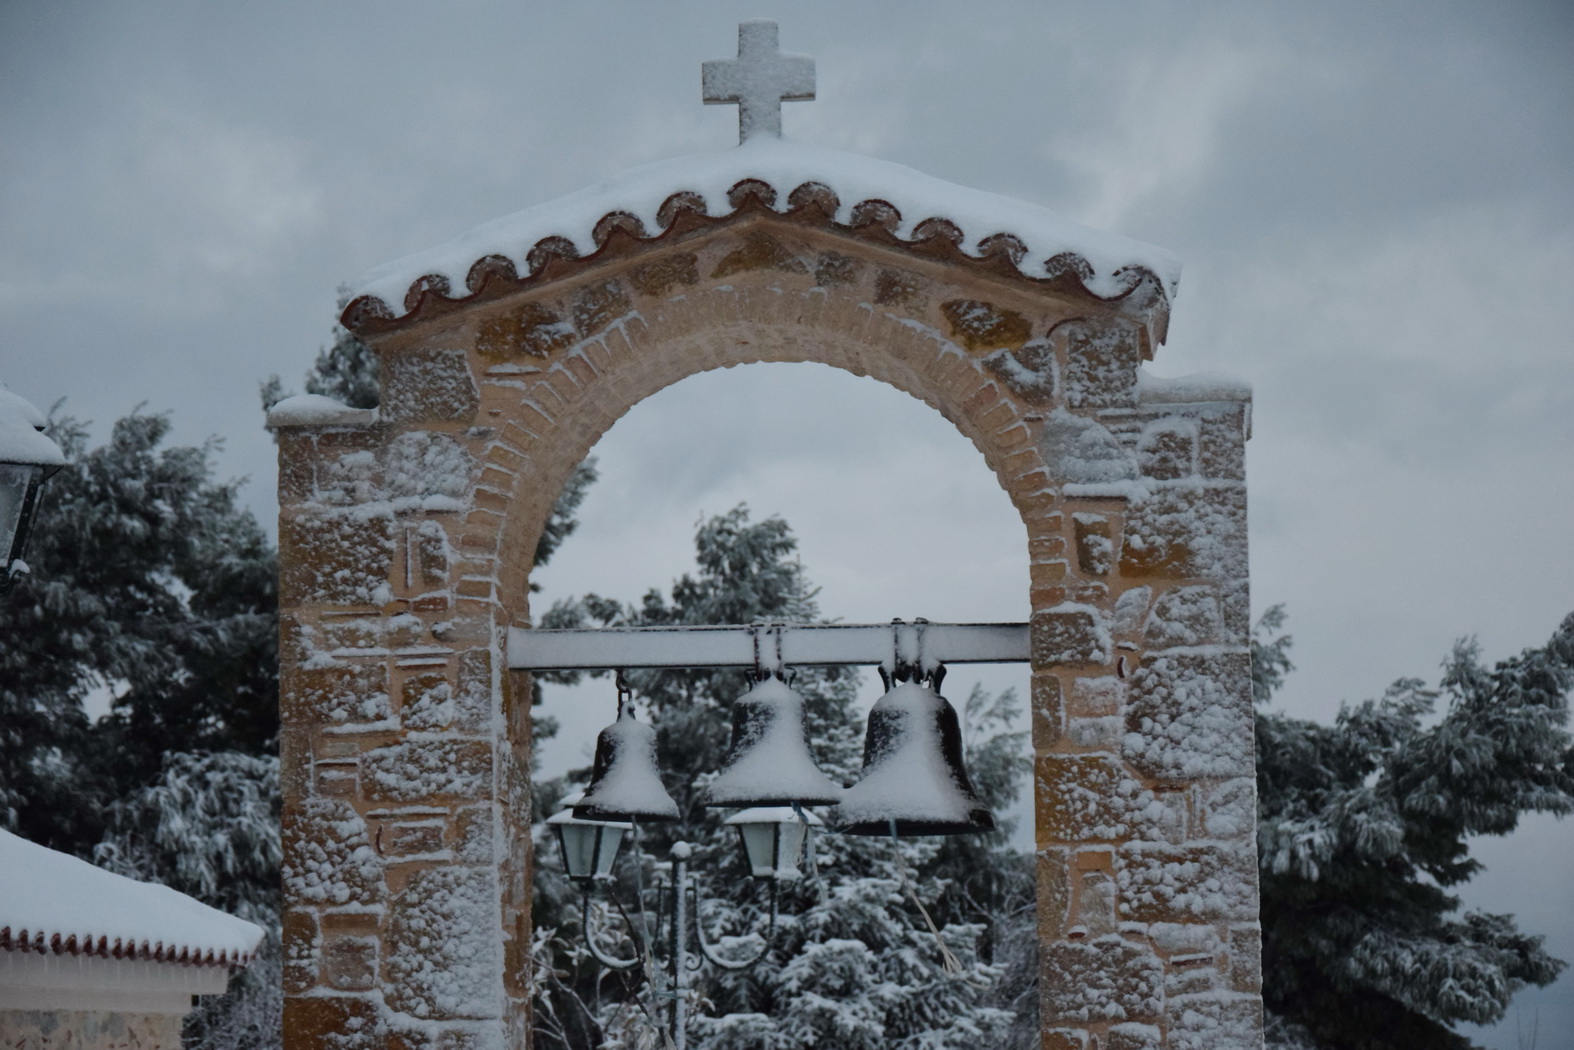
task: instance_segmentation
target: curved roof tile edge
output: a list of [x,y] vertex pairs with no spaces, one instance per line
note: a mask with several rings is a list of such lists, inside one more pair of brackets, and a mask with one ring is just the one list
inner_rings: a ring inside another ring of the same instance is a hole
[[1094,230],[1039,206],[946,182],[888,161],[776,139],[757,139],[725,152],[681,157],[644,165],[562,198],[486,223],[444,244],[377,268],[355,285],[341,319],[350,330],[366,334],[413,322],[481,296],[490,288],[518,286],[539,278],[555,260],[590,263],[617,243],[650,243],[682,230],[731,220],[747,211],[827,225],[926,254],[961,258],[1109,301],[1125,299],[1146,284],[1156,295],[1165,314],[1179,282],[1180,264],[1174,253],[1118,235]]
[[194,948],[190,945],[166,945],[162,941],[127,944],[118,938],[70,935],[62,937],[62,933],[23,929],[14,933],[10,926],[0,927],[0,950],[109,958],[137,961],[151,961],[187,965],[245,967],[255,955],[254,951],[236,951]]

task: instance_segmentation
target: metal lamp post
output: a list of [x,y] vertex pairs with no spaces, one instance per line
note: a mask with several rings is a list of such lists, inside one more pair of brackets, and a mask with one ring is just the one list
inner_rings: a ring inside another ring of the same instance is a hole
[[66,465],[63,453],[43,432],[47,424],[46,417],[27,401],[0,386],[0,595],[13,588],[16,576],[28,570],[23,558],[28,537],[37,508],[39,492],[45,480]]
[[[744,970],[758,963],[769,950],[776,930],[779,882],[800,877],[799,864],[805,854],[813,828],[822,822],[798,807],[747,809],[724,822],[739,829],[741,845],[753,877],[770,882],[770,915],[762,948],[749,959],[728,959],[712,948],[698,919],[701,900],[698,883],[689,868],[694,846],[681,840],[670,847],[670,886],[659,886],[655,924],[659,932],[665,924],[669,989],[655,994],[670,999],[670,1034],[675,1050],[686,1050],[688,975],[706,963],[730,971]],[[632,823],[590,820],[572,816],[572,805],[579,799],[571,796],[564,809],[546,822],[557,833],[569,878],[582,886],[582,918],[585,943],[599,964],[615,970],[631,970],[657,955],[652,932],[613,899],[628,926],[630,938],[643,948],[632,958],[617,958],[598,945],[593,923],[592,901],[595,887],[611,883],[613,862]]]

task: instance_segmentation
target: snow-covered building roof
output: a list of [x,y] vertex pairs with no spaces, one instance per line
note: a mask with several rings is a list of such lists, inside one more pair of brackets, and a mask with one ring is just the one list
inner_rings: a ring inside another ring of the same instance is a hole
[[752,204],[795,219],[817,218],[845,231],[874,234],[907,247],[923,249],[937,243],[974,260],[1000,260],[1023,277],[1044,282],[1072,280],[1088,293],[1106,300],[1122,298],[1150,277],[1164,298],[1174,297],[1180,273],[1179,258],[1167,250],[1081,225],[1043,207],[952,184],[895,163],[761,135],[727,151],[674,158],[636,167],[597,185],[480,226],[447,243],[379,267],[355,284],[343,320],[353,330],[364,331],[410,317],[427,302],[475,298],[493,278],[520,281],[540,272],[553,259],[583,259],[599,253],[616,230],[642,241],[659,239],[689,218],[724,220]]
[[0,830],[0,950],[152,961],[201,966],[245,966],[265,936],[261,927],[217,910],[165,886],[139,882]]

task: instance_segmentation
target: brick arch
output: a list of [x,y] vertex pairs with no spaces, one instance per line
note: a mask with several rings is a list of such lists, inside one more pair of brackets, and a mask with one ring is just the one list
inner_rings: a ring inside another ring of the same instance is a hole
[[[1031,695],[1045,1047],[1249,1045],[1258,1017],[1243,448],[1248,396],[1230,383],[1163,383],[1138,374],[1153,348],[1155,302],[1151,293],[1104,300],[1065,280],[1027,281],[1014,267],[963,258],[922,237],[909,244],[744,207],[733,216],[640,241],[611,232],[594,259],[546,253],[527,279],[493,280],[482,266],[468,300],[441,299],[425,278],[410,290],[408,315],[362,326],[383,365],[379,413],[319,413],[274,422],[280,434],[281,676],[286,843],[286,1038],[293,1049],[525,1045],[529,1034],[529,684],[503,667],[506,628],[529,623],[528,578],[537,538],[565,479],[606,430],[639,400],[698,372],[759,361],[818,362],[883,381],[932,405],[976,445],[1026,523],[1033,641]],[[442,995],[429,976],[458,968],[474,995]]]
[[[640,402],[667,387],[702,372],[759,362],[819,363],[885,383],[933,407],[979,450],[1034,537],[1059,536],[1063,529],[1033,512],[1043,504],[1032,497],[1044,489],[1048,478],[1020,407],[1004,396],[989,376],[978,374],[941,343],[894,322],[886,334],[891,345],[875,345],[798,320],[741,319],[703,338],[718,343],[709,354],[692,333],[667,334],[668,325],[654,321],[640,334],[638,355],[610,361],[596,382],[616,392],[617,399],[585,396],[548,421],[530,411],[538,442],[551,445],[559,434],[572,435],[549,456],[528,456],[508,494],[513,513],[497,525],[499,550],[533,551],[557,493],[575,467],[619,418]],[[500,565],[498,597],[510,609],[515,596],[528,596],[529,563],[517,558]]]

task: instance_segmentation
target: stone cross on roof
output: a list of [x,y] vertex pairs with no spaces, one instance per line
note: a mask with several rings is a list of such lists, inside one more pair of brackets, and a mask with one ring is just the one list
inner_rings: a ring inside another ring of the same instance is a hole
[[778,27],[775,21],[759,19],[739,23],[738,58],[705,61],[702,65],[702,93],[705,104],[738,104],[740,143],[760,134],[781,137],[781,102],[815,99],[815,63],[810,56],[780,52],[778,44]]

